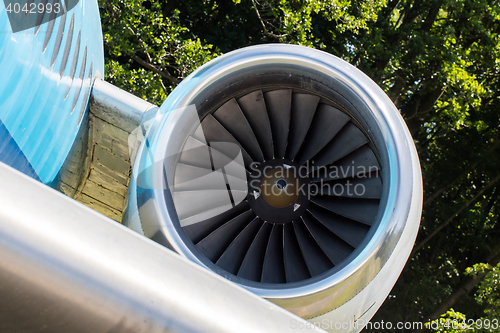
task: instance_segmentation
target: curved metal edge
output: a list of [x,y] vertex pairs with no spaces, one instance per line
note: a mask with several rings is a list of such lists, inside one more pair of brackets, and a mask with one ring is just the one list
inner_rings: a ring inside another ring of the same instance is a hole
[[[147,239],[65,196],[5,165],[0,162],[0,296],[2,300],[0,307],[0,331],[39,331],[42,326],[46,332],[124,332],[286,332],[295,332],[292,322],[306,328],[305,321]],[[309,330],[322,331],[309,325]]]
[[[417,165],[412,164],[412,154],[417,155],[409,133],[404,122],[392,103],[385,94],[371,79],[349,64],[329,54],[319,51],[291,45],[265,45],[238,50],[225,55],[203,66],[182,82],[163,104],[159,112],[165,116],[157,130],[151,133],[150,151],[161,156],[167,151],[170,136],[176,127],[176,122],[180,117],[174,110],[187,106],[197,93],[216,80],[237,69],[261,63],[289,63],[309,66],[342,81],[356,92],[367,104],[383,133],[390,157],[390,170],[399,170],[399,173],[391,173],[391,185],[388,202],[383,216],[381,225],[372,239],[358,257],[335,275],[306,287],[275,290],[246,287],[251,291],[272,301],[301,316],[312,317],[340,306],[362,291],[384,266],[398,243],[410,213],[415,211],[411,197],[422,194],[413,193],[413,173],[421,174]],[[160,221],[170,221],[169,210],[173,209],[173,202],[168,209],[154,202],[165,202],[166,191],[156,190],[148,193],[148,215],[151,219],[145,236],[154,238],[161,243],[168,245],[177,252],[189,259],[203,265],[199,260],[186,250],[181,240],[168,224]],[[163,170],[157,170],[150,175],[153,182],[162,182]],[[341,293],[349,288],[352,293]]]
[[113,124],[129,133],[140,125],[145,113],[153,109],[158,107],[107,82],[100,79],[96,79],[93,84],[91,98],[92,101],[91,106],[92,112],[112,124]]

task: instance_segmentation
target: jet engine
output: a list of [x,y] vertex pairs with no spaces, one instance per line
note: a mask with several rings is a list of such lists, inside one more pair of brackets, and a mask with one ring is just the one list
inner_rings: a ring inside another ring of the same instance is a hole
[[149,115],[138,130],[144,136],[133,170],[124,222],[128,226],[196,263],[292,312],[328,330],[359,330],[376,312],[394,285],[408,258],[418,230],[422,204],[422,179],[417,154],[410,133],[394,104],[373,81],[353,66],[330,54],[302,46],[269,44],[236,50],[209,62],[194,72],[175,89],[155,114]]

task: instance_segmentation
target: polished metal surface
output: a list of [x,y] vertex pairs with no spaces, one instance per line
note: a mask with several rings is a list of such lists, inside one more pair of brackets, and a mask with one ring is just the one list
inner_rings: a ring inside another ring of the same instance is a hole
[[306,325],[305,321],[172,252],[7,166],[0,162],[0,300],[0,332],[121,332],[260,332],[294,332],[299,327],[308,327],[305,331],[322,331]]
[[[148,133],[149,147],[142,146],[138,156],[142,157],[142,163],[146,163],[150,155],[159,160],[180,150],[187,135],[195,130],[196,123],[183,118],[183,109],[193,104],[197,97],[210,87],[240,71],[250,73],[253,68],[269,68],[276,66],[305,71],[314,71],[331,78],[346,99],[361,111],[355,116],[369,131],[376,130],[375,143],[386,164],[384,180],[388,189],[379,218],[378,224],[367,243],[354,259],[330,276],[299,287],[271,287],[267,288],[244,285],[247,289],[304,318],[314,318],[347,304],[357,295],[365,290],[376,304],[367,312],[372,316],[395,282],[410,252],[412,243],[415,238],[420,220],[422,191],[420,170],[416,151],[410,135],[399,113],[385,93],[369,78],[351,65],[329,54],[313,49],[289,45],[264,45],[238,50],[227,54],[201,67],[181,83],[169,96],[161,108],[157,120]],[[133,176],[130,189],[128,217],[137,230],[173,249],[185,257],[207,268],[207,264],[194,255],[174,227],[178,223],[174,206],[168,192],[159,187],[148,190],[138,189]],[[147,174],[150,183],[161,184],[170,180],[173,164],[159,164]],[[371,285],[375,277],[384,283],[386,294],[373,294],[374,287],[380,289],[380,285]],[[136,163],[134,171],[136,175],[141,171],[140,163]],[[394,266],[399,270],[395,274]],[[401,237],[406,230],[405,237]]]

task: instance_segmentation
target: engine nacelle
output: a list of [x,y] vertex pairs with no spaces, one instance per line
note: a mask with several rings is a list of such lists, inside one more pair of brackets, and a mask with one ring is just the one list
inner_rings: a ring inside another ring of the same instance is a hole
[[210,62],[193,73],[172,92],[156,114],[146,124],[148,129],[136,159],[130,187],[125,224],[187,258],[304,318],[317,323],[328,330],[344,330],[361,329],[381,305],[399,276],[410,253],[418,230],[422,205],[422,182],[417,153],[408,129],[394,104],[373,81],[354,67],[340,59],[324,52],[299,46],[271,44],[246,48],[229,53]]

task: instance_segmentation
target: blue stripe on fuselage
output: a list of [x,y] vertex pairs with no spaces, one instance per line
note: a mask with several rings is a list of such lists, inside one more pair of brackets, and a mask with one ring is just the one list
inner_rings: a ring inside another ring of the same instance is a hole
[[0,121],[0,161],[12,167],[37,180],[40,181],[40,179],[27,158],[26,157],[1,120]]

